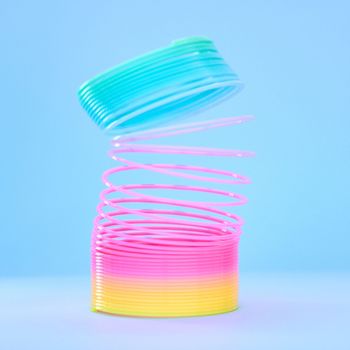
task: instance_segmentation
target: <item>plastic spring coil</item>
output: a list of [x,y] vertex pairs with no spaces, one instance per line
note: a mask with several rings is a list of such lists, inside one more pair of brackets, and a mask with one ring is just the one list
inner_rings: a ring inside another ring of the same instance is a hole
[[[122,315],[156,317],[172,317],[210,315],[235,310],[238,305],[238,244],[243,222],[240,217],[230,212],[227,208],[245,204],[247,200],[244,196],[233,192],[200,185],[201,183],[244,184],[250,183],[248,178],[233,172],[200,166],[165,163],[145,163],[128,159],[124,154],[160,154],[167,158],[171,155],[181,155],[227,157],[251,157],[253,152],[202,147],[149,144],[149,140],[157,139],[242,123],[251,120],[250,116],[234,117],[182,123],[191,115],[212,106],[240,90],[242,85],[237,76],[224,61],[211,41],[205,38],[194,37],[177,41],[165,48],[157,50],[117,66],[83,84],[79,90],[79,100],[94,122],[112,137],[112,148],[109,156],[120,164],[105,172],[102,177],[106,189],[101,193],[92,236],[92,306],[95,311]],[[191,184],[119,184],[112,179],[119,175],[142,170],[188,180]],[[222,196],[222,201],[203,201],[195,200],[200,193]],[[177,198],[179,192],[191,192],[191,200]],[[163,191],[166,195],[173,192],[175,196],[159,195]]]

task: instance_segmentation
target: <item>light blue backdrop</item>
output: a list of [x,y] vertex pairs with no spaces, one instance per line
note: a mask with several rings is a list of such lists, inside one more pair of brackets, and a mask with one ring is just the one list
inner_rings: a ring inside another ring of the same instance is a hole
[[[210,112],[216,116],[228,116],[249,113],[256,115],[256,121],[243,126],[218,130],[208,135],[193,135],[193,144],[248,149],[257,151],[257,158],[234,162],[237,171],[250,176],[255,184],[238,191],[249,195],[250,203],[240,211],[247,221],[241,247],[241,270],[344,270],[349,268],[350,223],[349,218],[350,84],[349,1],[132,1],[4,1],[1,6],[1,145],[1,240],[0,275],[39,275],[89,273],[89,239],[99,192],[103,187],[100,181],[100,174],[114,163],[106,156],[109,141],[88,118],[79,105],[76,96],[78,85],[99,72],[131,57],[168,44],[171,40],[192,35],[204,35],[212,38],[223,55],[247,86],[238,96]],[[178,142],[191,140],[187,137]]]

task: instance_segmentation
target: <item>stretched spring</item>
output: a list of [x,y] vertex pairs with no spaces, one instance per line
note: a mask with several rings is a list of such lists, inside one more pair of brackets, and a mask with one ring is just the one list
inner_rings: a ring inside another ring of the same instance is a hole
[[[184,155],[211,157],[251,157],[253,152],[202,147],[149,144],[150,140],[238,124],[251,120],[250,116],[234,117],[172,125],[160,128],[149,128],[162,122],[179,118],[179,108],[185,116],[193,112],[186,109],[186,100],[195,111],[237,90],[237,79],[229,72],[217,76],[221,82],[204,80],[194,88],[194,80],[190,78],[190,84],[184,91],[173,91],[168,101],[169,90],[162,98],[151,96],[157,103],[150,108],[151,102],[139,105],[131,102],[132,108],[124,103],[123,97],[116,101],[111,114],[110,101],[114,95],[109,91],[117,81],[115,75],[122,79],[124,74],[137,71],[134,64],[97,78],[82,87],[80,93],[82,103],[94,120],[114,136],[110,155],[119,165],[103,173],[102,179],[107,188],[100,195],[101,201],[97,208],[98,214],[95,220],[92,238],[92,306],[95,311],[124,315],[158,317],[198,316],[227,312],[236,309],[238,305],[238,246],[243,219],[229,211],[228,207],[244,205],[247,200],[243,195],[211,187],[188,184],[123,184],[111,179],[122,173],[128,179],[128,173],[142,170],[184,179],[189,183],[194,181],[233,185],[250,183],[248,178],[233,172],[200,166],[165,163],[147,163],[129,160],[124,154],[143,154]],[[191,52],[196,52],[199,57],[192,57],[191,65],[205,54],[211,59],[213,55],[212,43],[206,39],[195,39],[177,42],[175,46],[183,60],[183,46]],[[195,196],[201,193],[223,197],[221,201],[198,201]],[[177,193],[183,191],[190,193],[192,200],[178,199]],[[169,60],[162,58],[162,66],[156,59],[153,67],[158,72]],[[110,87],[101,94],[101,80]],[[146,69],[144,61],[138,70],[139,74]],[[193,96],[195,90],[196,98],[189,100],[186,96]],[[161,190],[169,195],[156,195]],[[173,90],[179,88],[167,82]],[[140,118],[138,123],[132,122],[135,117]],[[198,55],[198,44],[203,51]],[[139,101],[139,96],[135,94],[135,101]],[[124,111],[120,113],[120,106],[124,106]],[[169,57],[173,58],[175,53],[171,52]],[[209,90],[211,95],[202,94]],[[148,73],[151,77],[156,73]]]

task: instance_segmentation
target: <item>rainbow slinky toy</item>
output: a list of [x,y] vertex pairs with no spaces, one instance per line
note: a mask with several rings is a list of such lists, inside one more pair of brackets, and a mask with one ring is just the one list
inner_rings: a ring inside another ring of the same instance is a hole
[[[253,156],[251,152],[200,147],[188,147],[141,143],[148,140],[238,124],[251,120],[250,116],[225,118],[183,123],[184,119],[223,100],[240,90],[242,85],[237,76],[224,61],[211,41],[200,36],[174,41],[170,46],[149,53],[119,65],[93,78],[82,85],[78,93],[81,104],[93,121],[113,138],[110,156],[121,164],[103,173],[103,181],[107,188],[101,194],[94,225],[92,241],[92,277],[93,311],[132,316],[165,317],[198,316],[228,312],[237,309],[238,278],[237,274],[238,246],[242,223],[242,219],[224,208],[246,204],[246,197],[235,193],[203,186],[174,184],[133,184],[125,185],[113,183],[111,178],[123,173],[145,170],[188,180],[225,184],[249,184],[248,178],[230,171],[212,169],[207,167],[164,163],[148,164],[132,161],[122,157],[122,153],[164,154],[168,159],[170,155],[187,155],[238,157]],[[161,189],[166,193],[191,192],[191,200],[177,199],[156,195]],[[218,202],[195,201],[195,197],[201,193],[223,196],[223,200]]]

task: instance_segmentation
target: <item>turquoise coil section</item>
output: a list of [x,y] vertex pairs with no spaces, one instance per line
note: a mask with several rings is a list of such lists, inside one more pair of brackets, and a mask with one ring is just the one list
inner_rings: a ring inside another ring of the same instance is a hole
[[191,37],[175,41],[165,48],[156,50],[116,66],[96,76],[82,85],[78,92],[80,103],[94,122],[108,134],[117,135],[140,131],[166,124],[172,121],[182,119],[208,108],[237,92],[242,88],[242,84],[237,76],[225,62],[211,40],[203,37]]

